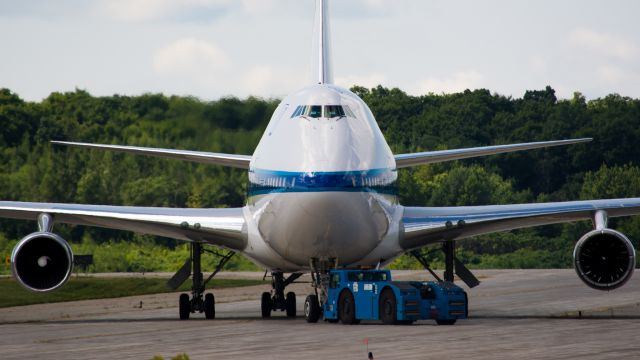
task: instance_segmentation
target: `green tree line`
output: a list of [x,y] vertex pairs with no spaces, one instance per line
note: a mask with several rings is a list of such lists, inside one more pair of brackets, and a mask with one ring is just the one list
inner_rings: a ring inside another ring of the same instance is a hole
[[[235,169],[118,153],[51,146],[50,140],[62,140],[184,149],[244,154],[252,154],[279,100],[250,97],[246,99],[224,98],[214,101],[158,94],[96,97],[83,90],[65,93],[54,93],[40,102],[27,102],[8,89],[0,89],[0,199],[7,200],[182,207],[219,207],[243,205],[247,179],[246,172]],[[369,105],[394,153],[583,137],[594,137],[591,143],[514,153],[399,170],[400,199],[404,205],[427,206],[477,205],[640,196],[639,164],[640,100],[614,94],[588,101],[578,92],[569,100],[558,100],[552,87],[526,92],[522,98],[506,97],[483,89],[445,95],[410,96],[398,88],[355,88],[351,89]],[[473,267],[569,267],[574,243],[591,225],[581,222],[482,236],[475,240],[460,242],[459,255]],[[94,253],[97,271],[175,271],[185,259],[187,247],[171,239],[139,235],[115,230],[77,226],[56,225],[56,231],[71,242],[77,253]],[[7,256],[18,239],[35,230],[34,222],[0,219],[0,253]],[[626,233],[636,244],[640,236],[640,220],[630,218],[613,221],[613,225]],[[238,255],[229,266],[235,269],[256,268]],[[394,267],[415,268],[419,265],[406,256],[394,262]],[[431,256],[437,263],[442,256],[435,251]]]

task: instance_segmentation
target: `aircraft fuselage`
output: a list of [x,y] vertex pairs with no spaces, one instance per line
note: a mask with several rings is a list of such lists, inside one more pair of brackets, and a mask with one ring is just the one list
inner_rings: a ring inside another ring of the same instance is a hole
[[[307,87],[285,98],[275,111],[264,134],[255,151],[250,165],[246,215],[248,224],[249,247],[246,252],[248,256],[270,268],[292,269],[299,267],[308,268],[310,258],[336,258],[341,265],[378,262],[375,251],[383,242],[398,243],[398,233],[394,218],[399,208],[397,200],[397,172],[393,155],[367,105],[355,94],[337,86],[324,84]],[[251,251],[251,243],[263,242],[271,251]],[[391,258],[387,252],[383,260]]]

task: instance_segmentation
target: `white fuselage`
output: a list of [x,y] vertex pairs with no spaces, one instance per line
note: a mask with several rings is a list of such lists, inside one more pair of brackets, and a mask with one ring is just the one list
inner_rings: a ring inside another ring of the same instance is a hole
[[348,90],[333,85],[321,84],[307,87],[284,99],[274,113],[254,153],[249,170],[249,182],[245,215],[247,223],[248,245],[244,254],[268,268],[289,271],[308,268],[311,258],[324,259],[335,258],[341,266],[374,265],[380,261],[384,263],[402,252],[398,245],[399,227],[402,209],[397,204],[396,185],[397,175],[394,158],[369,108],[359,97]]

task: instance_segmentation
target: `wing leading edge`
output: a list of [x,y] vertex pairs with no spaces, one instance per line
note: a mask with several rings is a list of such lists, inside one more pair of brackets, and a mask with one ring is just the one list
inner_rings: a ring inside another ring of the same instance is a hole
[[242,208],[203,209],[181,208],[169,208],[93,205],[46,203],[16,202],[0,201],[0,217],[29,220],[36,220],[39,214],[46,213],[52,215],[55,223],[64,223],[93,226],[124,230],[173,238],[181,240],[203,242],[238,251],[243,251],[247,244],[245,224]]
[[400,168],[426,164],[470,158],[526,150],[588,142],[592,140],[591,138],[583,138],[579,139],[574,139],[550,141],[525,143],[502,145],[479,147],[459,149],[435,151],[401,154],[395,155],[396,167]]
[[609,217],[627,216],[640,214],[640,198],[596,200],[548,203],[505,205],[475,206],[451,207],[405,207],[403,216],[404,236],[400,242],[401,247],[406,250],[416,249],[440,241],[462,239],[478,235],[536,226],[593,219],[597,210],[604,210]]
[[245,169],[249,169],[249,164],[252,156],[247,155],[243,155],[182,150],[129,146],[100,144],[76,142],[56,141],[52,141],[53,144],[79,147],[103,150],[116,151],[174,159],[190,161],[208,164],[213,164]]

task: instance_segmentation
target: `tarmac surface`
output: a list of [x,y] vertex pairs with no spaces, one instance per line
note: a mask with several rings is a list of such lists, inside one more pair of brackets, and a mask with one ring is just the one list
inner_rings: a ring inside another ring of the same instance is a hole
[[[366,359],[367,345],[377,359],[578,359],[640,359],[640,279],[634,278],[623,288],[610,292],[602,292],[590,289],[579,280],[573,270],[489,270],[476,272],[483,284],[469,291],[470,318],[451,326],[438,326],[432,321],[420,321],[413,325],[391,326],[364,322],[359,325],[330,324],[322,321],[308,325],[302,316],[302,305],[310,284],[294,284],[289,288],[297,293],[298,318],[288,319],[280,311],[268,320],[260,319],[259,300],[262,291],[268,291],[269,286],[259,286],[214,290],[217,304],[215,320],[204,320],[204,315],[196,314],[188,321],[178,321],[177,293],[17,307],[0,309],[0,359],[151,359],[155,354],[169,358],[179,353],[187,353],[191,359]],[[427,279],[425,272],[394,272],[395,279]],[[222,275],[254,278],[263,276],[256,273]]]

